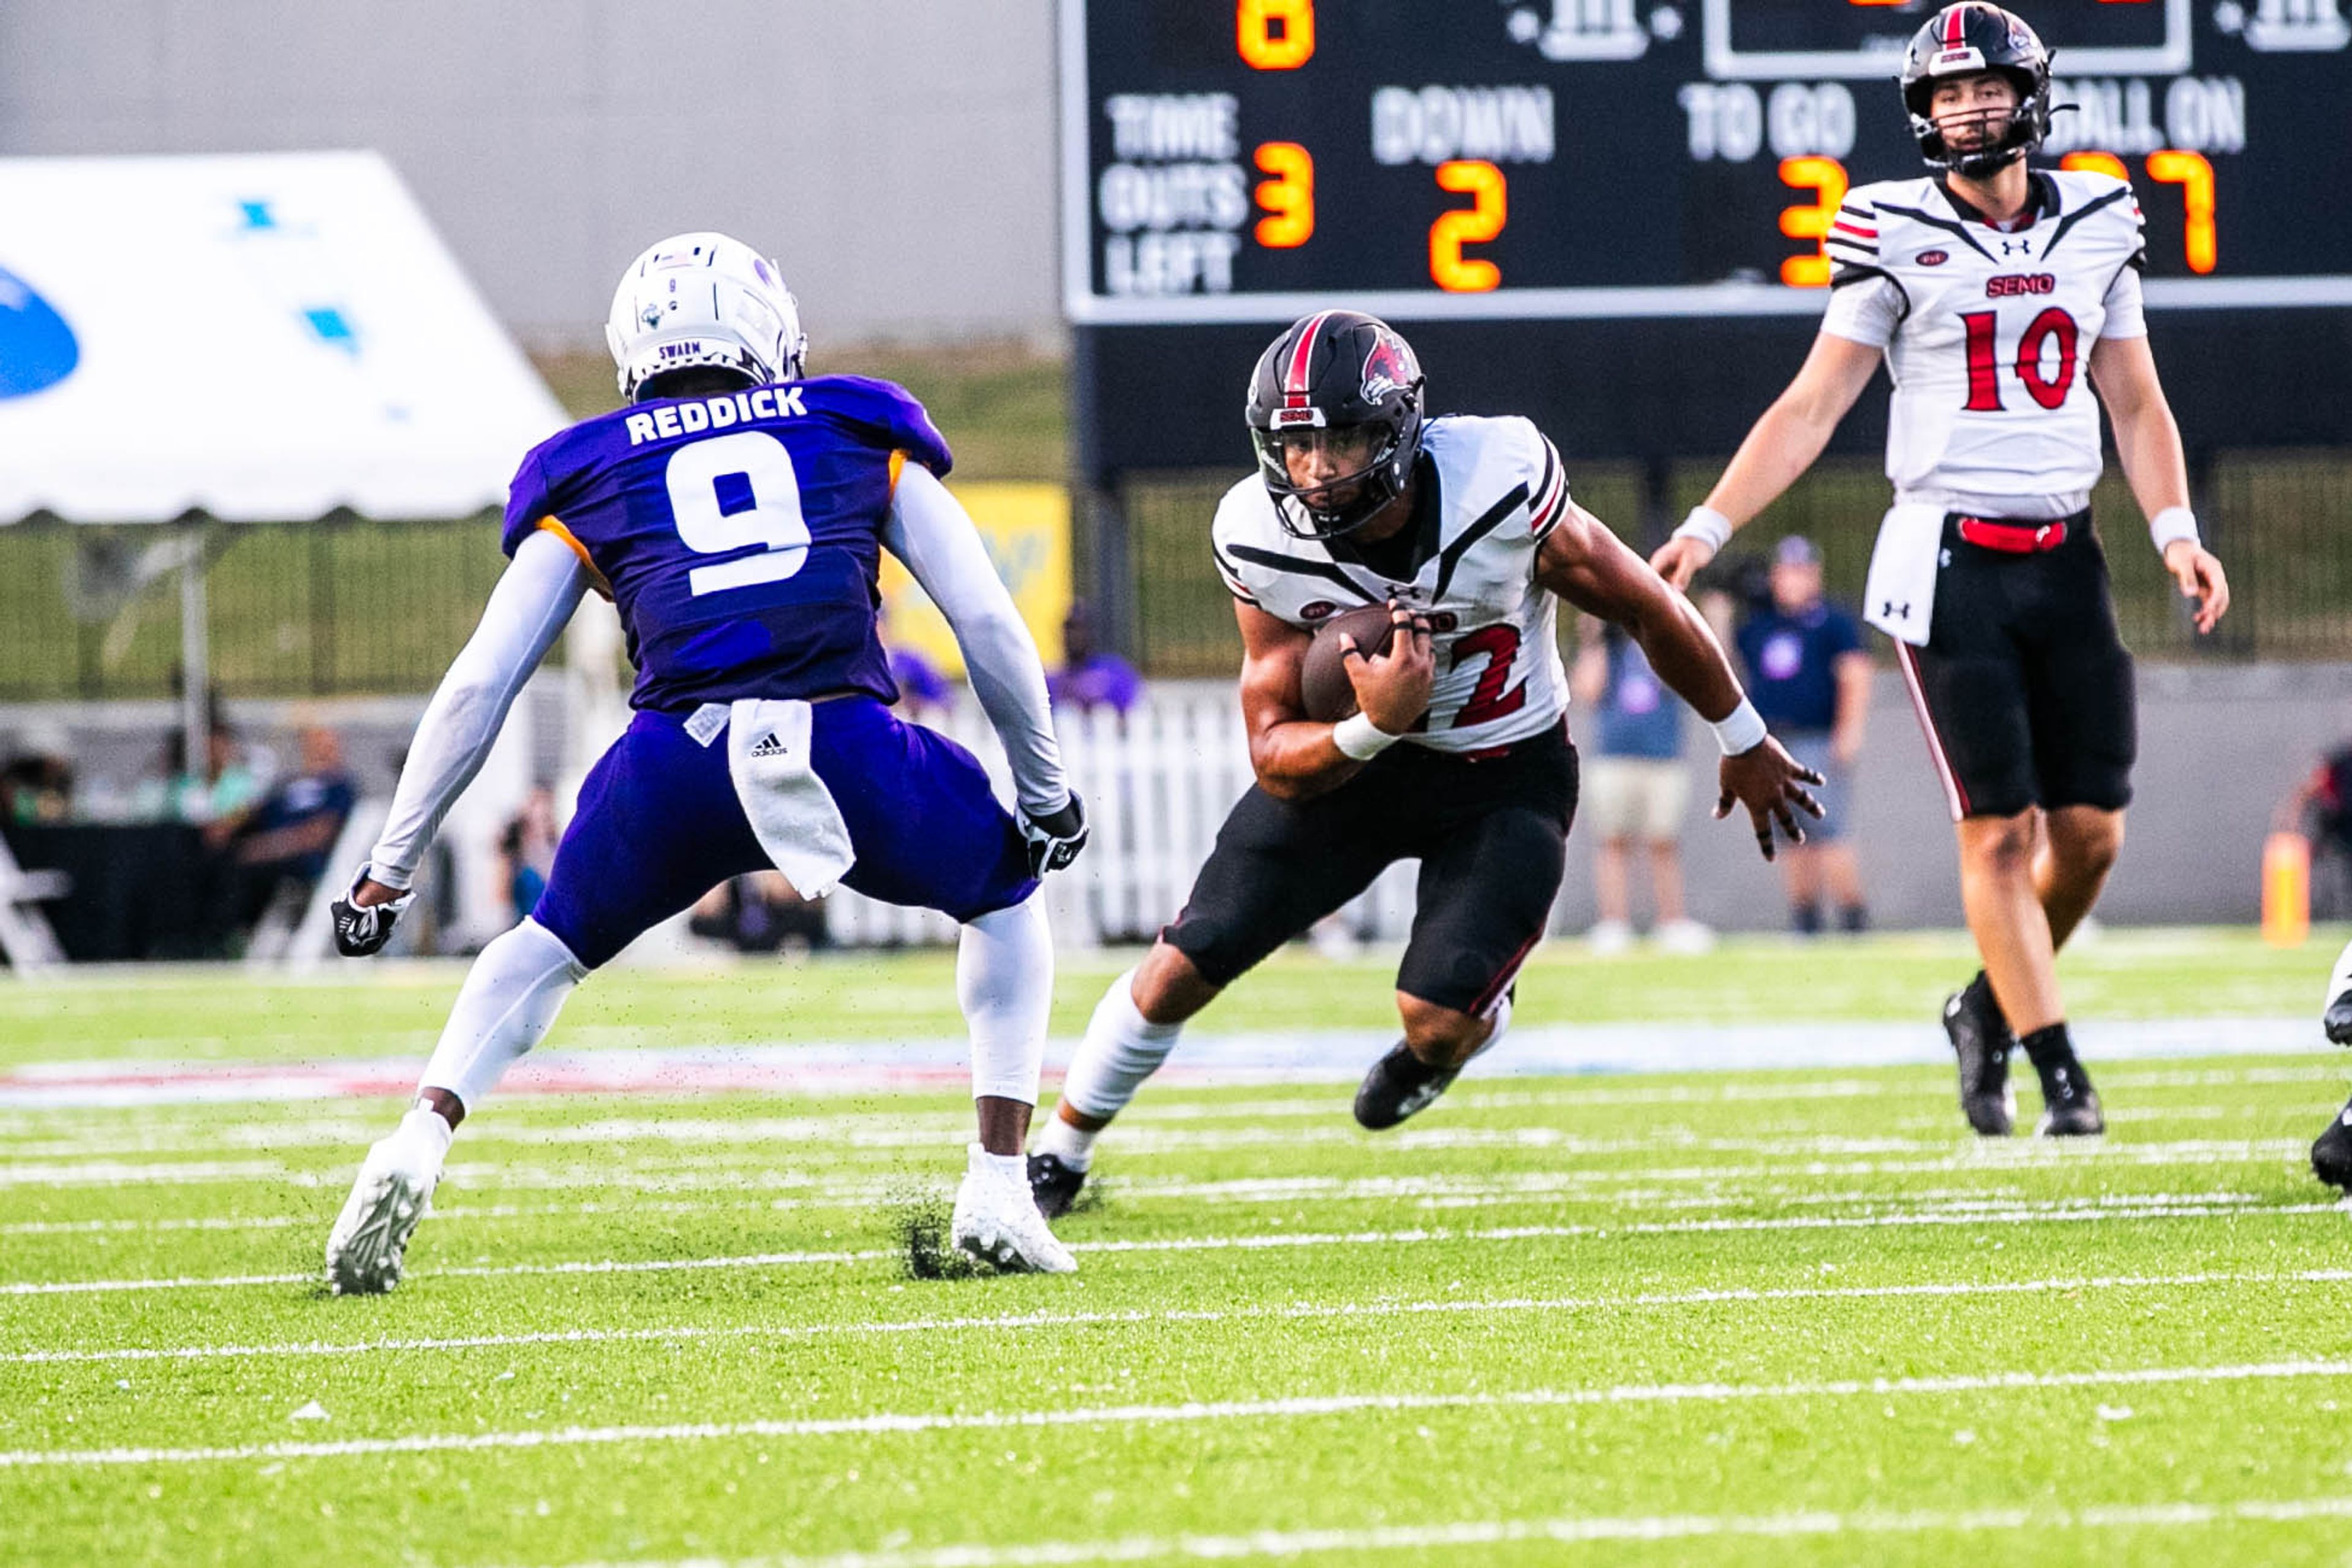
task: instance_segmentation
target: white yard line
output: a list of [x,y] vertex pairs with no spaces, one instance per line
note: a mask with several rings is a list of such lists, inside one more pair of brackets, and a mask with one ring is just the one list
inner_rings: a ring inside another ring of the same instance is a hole
[[[64,1159],[77,1154],[190,1152],[362,1145],[380,1134],[386,1123],[382,1114],[360,1121],[341,1108],[317,1114],[270,1112],[270,1120],[220,1126],[215,1111],[201,1107],[87,1108],[0,1116],[0,1152],[17,1159]],[[546,1127],[516,1123],[541,1113],[537,1101],[507,1101],[468,1140],[527,1143],[604,1142],[630,1138],[666,1142],[741,1142],[829,1140],[838,1131],[881,1127],[933,1128],[950,1139],[968,1123],[964,1113],[858,1112],[727,1121],[697,1116],[643,1116]],[[1472,1110],[1559,1109],[1808,1102],[1885,1098],[1891,1089],[1884,1079],[1841,1079],[1812,1082],[1744,1082],[1736,1078],[1718,1084],[1610,1087],[1605,1079],[1586,1087],[1537,1089],[1462,1087],[1452,1091],[1447,1105]],[[1129,1114],[1129,1126],[1171,1121],[1313,1118],[1335,1115],[1334,1101],[1326,1095],[1197,1100],[1163,1097],[1156,1090]],[[2111,1091],[2343,1081],[2347,1070],[2332,1061],[2304,1067],[2103,1072],[2100,1082]],[[683,1090],[669,1098],[647,1092],[640,1100],[675,1099],[683,1105],[708,1102],[708,1092]],[[87,1128],[82,1138],[61,1136],[60,1127]]]
[[[1933,1019],[1863,1022],[1632,1022],[1600,1025],[1521,1025],[1481,1072],[1487,1077],[1864,1068],[1949,1063],[1948,1047]],[[674,1092],[682,1086],[760,1092],[833,1094],[946,1089],[967,1072],[968,1047],[961,1039],[879,1039],[688,1047],[594,1045],[533,1055],[509,1080],[513,1092]],[[418,1056],[253,1062],[146,1059],[55,1060],[0,1068],[0,1108],[25,1110],[274,1100],[346,1100],[358,1095],[404,1096],[412,1091]],[[1393,1029],[1192,1033],[1169,1072],[1172,1083],[1283,1083],[1349,1081],[1394,1040]],[[2076,1028],[2085,1057],[2094,1062],[2207,1056],[2319,1054],[2318,1032],[2309,1017],[2212,1017],[2091,1022]],[[1047,1058],[1056,1069],[1068,1061],[1074,1041],[1049,1041]],[[674,1038],[677,1030],[657,1027],[622,1037],[657,1042]]]
[[0,1354],[0,1364],[228,1361],[272,1358],[345,1358],[385,1353],[617,1343],[861,1337],[1107,1326],[1202,1324],[1253,1321],[1375,1320],[1420,1316],[1466,1317],[1517,1313],[1566,1313],[1809,1301],[1973,1298],[2202,1288],[2333,1286],[2352,1283],[2352,1268],[2288,1272],[2220,1272],[1841,1287],[1725,1288],[1604,1297],[1428,1298],[1345,1303],[1295,1303],[1232,1309],[1028,1313],[793,1325],[678,1326],[636,1329],[585,1329],[502,1334],[376,1340],[354,1342],[292,1342],[266,1344],[43,1350]]
[[1805,1381],[1769,1384],[1711,1383],[1633,1384],[1467,1394],[1373,1394],[1015,1411],[884,1413],[836,1417],[530,1429],[483,1433],[439,1433],[323,1442],[284,1442],[184,1448],[130,1447],[0,1451],[0,1468],[144,1466],[755,1438],[775,1439],[961,1431],[1142,1426],[1462,1409],[1516,1409],[1995,1393],[2352,1378],[2352,1360],[2293,1360],[2229,1365],[2149,1367],[2057,1373],[2004,1372],[1893,1378]]
[[307,1173],[295,1173],[276,1160],[208,1161],[135,1163],[118,1160],[102,1159],[76,1162],[0,1163],[0,1188],[17,1186],[87,1186],[117,1187],[151,1184],[173,1184],[264,1180],[314,1184],[322,1178]]
[[1228,1535],[1130,1536],[998,1546],[984,1544],[728,1559],[699,1558],[672,1565],[643,1560],[576,1564],[572,1568],[1071,1568],[1075,1565],[1164,1561],[1226,1561],[1535,1543],[1576,1543],[1864,1535],[1963,1534],[2186,1528],[2249,1523],[2284,1523],[2352,1518],[2352,1496],[2214,1503],[2180,1501],[2072,1509],[1839,1513],[1821,1510],[1758,1515],[1564,1516],[1539,1520],[1469,1521],[1353,1530],[1265,1531]]
[[[2333,1202],[2290,1205],[2163,1203],[2135,1205],[2126,1201],[2079,1206],[2021,1205],[2015,1208],[1855,1215],[1810,1215],[1602,1224],[1537,1225],[1465,1229],[1438,1227],[1078,1243],[1071,1248],[1083,1255],[1253,1250],[1691,1234],[2084,1223],[2155,1219],[2303,1215],[2334,1211]],[[450,1267],[417,1271],[415,1279],[655,1272],[865,1262],[902,1258],[902,1248],[891,1247],[770,1253],[703,1258],[599,1259],[541,1264]],[[0,1283],[0,1296],[32,1296],[287,1285],[315,1282],[311,1273]]]
[[[1539,1126],[1496,1129],[1439,1127],[1381,1138],[1380,1149],[1402,1154],[1458,1150],[1537,1150],[1595,1158],[1662,1154],[1734,1154],[1768,1160],[1769,1171],[1815,1173],[1797,1162],[1910,1154],[1934,1157],[1938,1163],[1923,1168],[2043,1168],[2055,1162],[2180,1163],[2302,1157],[2308,1146],[2299,1139],[2190,1139],[2126,1142],[2017,1140],[2010,1146],[1957,1145],[1953,1136],[1853,1138],[1810,1136],[1702,1137],[1675,1128],[1637,1138],[1592,1138]],[[122,1186],[196,1184],[262,1179],[306,1186],[349,1180],[356,1164],[299,1169],[273,1160],[130,1163],[102,1160],[0,1163],[0,1186]],[[793,1170],[775,1171],[773,1153],[749,1150],[727,1154],[677,1155],[660,1160],[583,1164],[571,1169],[466,1159],[448,1166],[451,1175],[509,1185],[622,1185],[633,1182],[690,1184],[711,1175],[744,1173],[771,1183],[807,1186],[814,1178]],[[1202,1131],[1137,1129],[1105,1145],[1124,1158],[1312,1145],[1373,1146],[1368,1135],[1349,1126]],[[896,1161],[910,1151],[944,1156],[953,1142],[929,1133],[876,1131],[842,1140],[826,1150],[831,1167],[875,1163],[847,1157],[882,1153]]]
[[[2196,1146],[2120,1143],[2095,1149],[2042,1149],[2032,1145],[2022,1158],[1967,1144],[1940,1159],[1812,1161],[1801,1164],[1603,1167],[1553,1173],[1564,1194],[1585,1188],[1637,1187],[1644,1184],[1687,1184],[1769,1191],[1762,1184],[1794,1178],[1837,1178],[1927,1174],[1997,1175],[2046,1171],[2053,1162],[2140,1167],[2242,1165],[2283,1157],[2299,1166],[2304,1147],[2296,1141],[2278,1141],[2275,1147],[2233,1142]],[[806,1173],[777,1172],[748,1178],[712,1179],[706,1173],[580,1173],[460,1162],[449,1169],[450,1186],[526,1191],[607,1190],[667,1194],[684,1191],[822,1193],[825,1184]],[[812,1206],[804,1197],[734,1200],[662,1198],[651,1204],[481,1205],[445,1212],[468,1217],[571,1213],[685,1213]],[[246,1221],[201,1217],[145,1220],[15,1222],[0,1226],[0,1234],[68,1234],[74,1227],[236,1229]],[[1122,1197],[1131,1192],[1222,1197],[1228,1183],[1128,1174],[1122,1163],[1112,1166],[1103,1184],[1108,1194]],[[1244,1196],[1254,1183],[1276,1192],[1295,1184],[1303,1195],[1314,1194],[1309,1184],[1342,1178],[1303,1176],[1236,1179],[1231,1185]],[[289,1178],[295,1185],[312,1188],[349,1181],[348,1171]],[[907,1196],[908,1182],[896,1179],[874,1184],[886,1200]],[[255,1229],[317,1221],[256,1215]],[[1392,1179],[1425,1179],[1442,1187],[1445,1177]]]
[[[834,1143],[898,1148],[953,1142],[970,1128],[966,1113],[919,1114],[888,1111],[850,1114],[724,1119],[704,1115],[613,1118],[543,1127],[492,1118],[467,1135],[468,1146],[607,1147],[630,1143],[709,1145]],[[303,1148],[361,1149],[387,1130],[387,1116],[361,1121],[341,1112],[323,1119],[244,1121],[223,1126],[208,1109],[198,1117],[129,1124],[110,1116],[70,1135],[56,1126],[0,1132],[0,1160],[28,1162],[168,1154],[282,1153]],[[1757,1104],[1885,1097],[1887,1085],[1847,1079],[1817,1085],[1765,1084],[1609,1089],[1454,1092],[1446,1103],[1463,1110],[1524,1110]],[[1341,1118],[1336,1099],[1318,1098],[1163,1103],[1149,1099],[1122,1123],[1130,1134],[1166,1125]],[[2329,1081],[2346,1079],[2346,1069],[2332,1066],[2314,1069],[2102,1076],[2110,1093],[2150,1088],[2168,1077],[2180,1087],[2210,1088],[2253,1082]],[[2111,1110],[2111,1121],[2147,1122],[2217,1120],[2241,1110],[2211,1105],[2126,1106]],[[1949,1131],[1952,1121],[1938,1093],[1933,1110],[1873,1111],[1881,1130],[1920,1129],[1930,1140]],[[681,1098],[700,1110],[707,1094]]]
[[[1560,1088],[1518,1089],[1509,1077],[1474,1079],[1454,1089],[1447,1101],[1481,1109],[1737,1104],[1878,1099],[1905,1090],[1885,1079],[1836,1078],[1806,1081],[1748,1081],[1759,1075],[1733,1072],[1718,1082],[1627,1085],[1606,1074],[1569,1078]],[[1150,1096],[1132,1113],[1138,1120],[1319,1116],[1330,1111],[1329,1079],[1256,1084],[1255,1095],[1187,1099],[1202,1085],[1156,1081]],[[2100,1072],[2100,1083],[2119,1089],[2162,1089],[2346,1081],[2348,1070],[2336,1058],[2315,1056],[2310,1066],[2167,1068],[2118,1065]],[[0,1136],[63,1124],[116,1131],[175,1130],[217,1116],[205,1103],[68,1105],[0,1114]],[[322,1128],[346,1131],[360,1126],[348,1105],[296,1101],[271,1111],[258,1131]],[[793,1119],[812,1124],[869,1125],[880,1118],[932,1119],[933,1112],[813,1112]],[[643,1089],[631,1097],[637,1103],[708,1101],[709,1090],[688,1088]],[[500,1100],[503,1118],[538,1118],[555,1109],[544,1099],[525,1097]],[[195,1071],[253,1070],[253,1063],[147,1064]],[[19,1070],[22,1076],[81,1071],[88,1063],[64,1062]],[[961,1111],[942,1111],[936,1119],[961,1126]],[[370,1105],[365,1126],[376,1127],[384,1115]]]
[[[1545,1198],[1676,1210],[1777,1205],[1823,1207],[1835,1205],[2011,1207],[2020,1203],[2257,1205],[2267,1201],[2255,1194],[2221,1189],[2185,1193],[2105,1194],[2078,1198],[2028,1200],[2016,1186],[1833,1191],[1766,1180],[1763,1171],[1731,1172],[1716,1192],[1694,1193],[1629,1187],[1622,1181],[1595,1182],[1593,1173],[1550,1171],[1469,1180],[1440,1176],[1346,1178],[1321,1176],[1242,1178],[1222,1181],[1133,1177],[1105,1184],[1117,1202],[1209,1201],[1227,1205],[1407,1201],[1417,1208],[1493,1207]],[[436,1205],[432,1216],[443,1224],[551,1218],[796,1212],[873,1208],[906,1197],[902,1184],[831,1184],[799,1197]],[[266,1215],[0,1222],[0,1235],[34,1237],[264,1231],[319,1226],[319,1215],[277,1213]]]
[[[2165,1143],[2114,1143],[2097,1147],[2055,1147],[2024,1140],[2021,1151],[1988,1150],[1975,1144],[1941,1143],[1945,1154],[1916,1159],[1821,1158],[1770,1163],[1598,1166],[1578,1172],[1579,1180],[1597,1185],[1667,1182],[1711,1184],[1799,1177],[2042,1173],[2057,1166],[2107,1167],[2303,1165],[2308,1146],[2299,1139],[2203,1142],[2194,1147]],[[461,1185],[520,1191],[616,1190],[656,1193],[806,1190],[816,1179],[796,1171],[743,1174],[706,1170],[631,1171],[551,1168],[462,1162],[450,1168]],[[1129,1182],[1128,1156],[1139,1152],[1124,1143],[1104,1145],[1116,1163],[1106,1162],[1109,1181]],[[331,1178],[304,1175],[294,1184],[317,1187]],[[352,1167],[332,1173],[347,1183]],[[1663,1152],[1687,1152],[1662,1146]]]

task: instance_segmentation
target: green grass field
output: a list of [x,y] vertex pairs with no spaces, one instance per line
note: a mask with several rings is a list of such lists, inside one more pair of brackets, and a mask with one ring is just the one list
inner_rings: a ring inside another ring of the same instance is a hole
[[[1391,1564],[1777,1563],[2342,1563],[2352,1513],[2352,1234],[2303,1162],[2352,1068],[2326,1053],[2094,1063],[2114,1127],[2096,1146],[1979,1145],[1961,1130],[1942,1068],[1535,1079],[1484,1070],[1399,1134],[1360,1134],[1340,1081],[1249,1089],[1156,1084],[1104,1143],[1095,1201],[1060,1226],[1083,1264],[1075,1279],[910,1278],[905,1237],[939,1221],[969,1117],[958,1094],[509,1096],[467,1122],[401,1290],[377,1300],[329,1298],[311,1280],[358,1154],[396,1115],[396,1100],[35,1108],[28,1091],[68,1065],[423,1058],[458,973],[436,968],[353,970],[282,986],[189,971],[0,991],[0,1562],[549,1564],[710,1561],[894,1568],[1218,1560]],[[1527,1023],[1919,1022],[1967,963],[1952,938],[1889,938],[1814,950],[1741,942],[1704,960],[1539,958],[1519,990]],[[573,1002],[550,1047],[938,1037],[955,1029],[948,963],[918,955],[602,976]],[[2066,966],[2082,1016],[2310,1016],[2334,945],[2278,954],[2234,932],[2109,933]],[[1388,1015],[1386,967],[1279,958],[1202,1019],[1202,1030],[1379,1028]],[[1072,1034],[1120,959],[1067,963],[1054,1026]]]

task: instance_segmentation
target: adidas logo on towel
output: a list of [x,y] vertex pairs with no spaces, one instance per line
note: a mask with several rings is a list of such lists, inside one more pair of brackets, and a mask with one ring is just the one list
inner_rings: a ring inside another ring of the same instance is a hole
[[789,750],[777,733],[772,731],[757,742],[751,750],[750,755],[755,759],[785,756]]

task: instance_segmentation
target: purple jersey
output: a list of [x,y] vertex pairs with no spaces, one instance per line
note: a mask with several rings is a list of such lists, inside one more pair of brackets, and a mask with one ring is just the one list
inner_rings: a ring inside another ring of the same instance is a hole
[[509,557],[529,534],[543,528],[564,536],[602,579],[617,606],[638,675],[631,705],[663,711],[744,698],[797,699],[853,690],[892,703],[898,695],[875,628],[880,540],[900,464],[909,458],[944,477],[952,463],[946,443],[913,396],[889,382],[831,375],[725,395],[648,401],[583,422],[541,444],[523,461],[511,485],[501,545]]

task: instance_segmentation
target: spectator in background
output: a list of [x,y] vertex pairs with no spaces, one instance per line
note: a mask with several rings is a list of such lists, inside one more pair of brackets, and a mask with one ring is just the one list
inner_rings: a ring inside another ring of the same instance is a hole
[[[2279,807],[2273,823],[2273,830],[2294,833],[2308,840],[2314,874],[2312,879],[2315,905],[2342,912],[2352,905],[2344,885],[2352,876],[2352,742],[2347,742],[2325,753]],[[2327,900],[2317,896],[2329,883],[2336,886],[2336,897]]]
[[1678,843],[1689,790],[1688,774],[1681,762],[1681,708],[1650,668],[1639,647],[1619,628],[1581,616],[1580,651],[1571,678],[1572,696],[1596,711],[1594,744],[1582,767],[1581,818],[1600,838],[1595,859],[1596,922],[1587,937],[1596,953],[1623,952],[1633,942],[1630,882],[1634,848],[1640,845],[1649,866],[1658,942],[1668,952],[1702,952],[1713,945],[1712,931],[1686,916]]
[[1097,646],[1090,607],[1083,601],[1073,601],[1063,625],[1065,657],[1063,668],[1048,676],[1049,697],[1055,707],[1076,707],[1086,710],[1105,706],[1124,716],[1142,694],[1142,679],[1135,668],[1118,655]]
[[887,664],[891,677],[899,689],[901,701],[917,713],[952,707],[953,689],[947,677],[922,653],[910,647],[894,647],[888,649]]
[[240,815],[261,796],[261,774],[246,758],[235,734],[225,721],[215,717],[207,732],[206,750],[201,772],[188,767],[183,732],[174,730],[165,739],[159,775],[143,780],[134,795],[134,814],[142,819],[176,821],[209,827],[224,825],[206,837],[218,848]]
[[697,936],[726,942],[740,952],[774,952],[789,945],[804,946],[809,952],[823,952],[832,947],[824,900],[804,900],[781,873],[772,870],[740,875],[717,886],[689,910],[688,930]]
[[245,810],[215,820],[207,829],[208,841],[217,834],[224,843],[227,874],[223,879],[227,930],[243,931],[257,922],[279,896],[307,897],[324,872],[328,858],[356,799],[356,788],[344,768],[339,737],[323,727],[313,725],[301,731],[301,767]]
[[1867,924],[1866,905],[1853,849],[1844,840],[1852,771],[1863,746],[1869,699],[1872,664],[1854,618],[1824,598],[1822,557],[1810,540],[1792,534],[1779,541],[1769,573],[1769,598],[1751,606],[1735,638],[1747,668],[1749,694],[1759,714],[1798,761],[1827,780],[1814,792],[1824,811],[1820,820],[1807,823],[1805,843],[1783,847],[1780,856],[1793,931],[1807,936],[1823,931],[1823,889],[1837,902],[1839,925],[1848,932],[1860,932]]
[[513,921],[519,921],[531,911],[545,888],[560,837],[551,789],[542,784],[532,788],[517,816],[502,830],[499,843],[502,880]]
[[0,821],[26,825],[61,823],[72,816],[74,776],[71,763],[63,755],[51,750],[37,749],[18,754],[0,769]]

